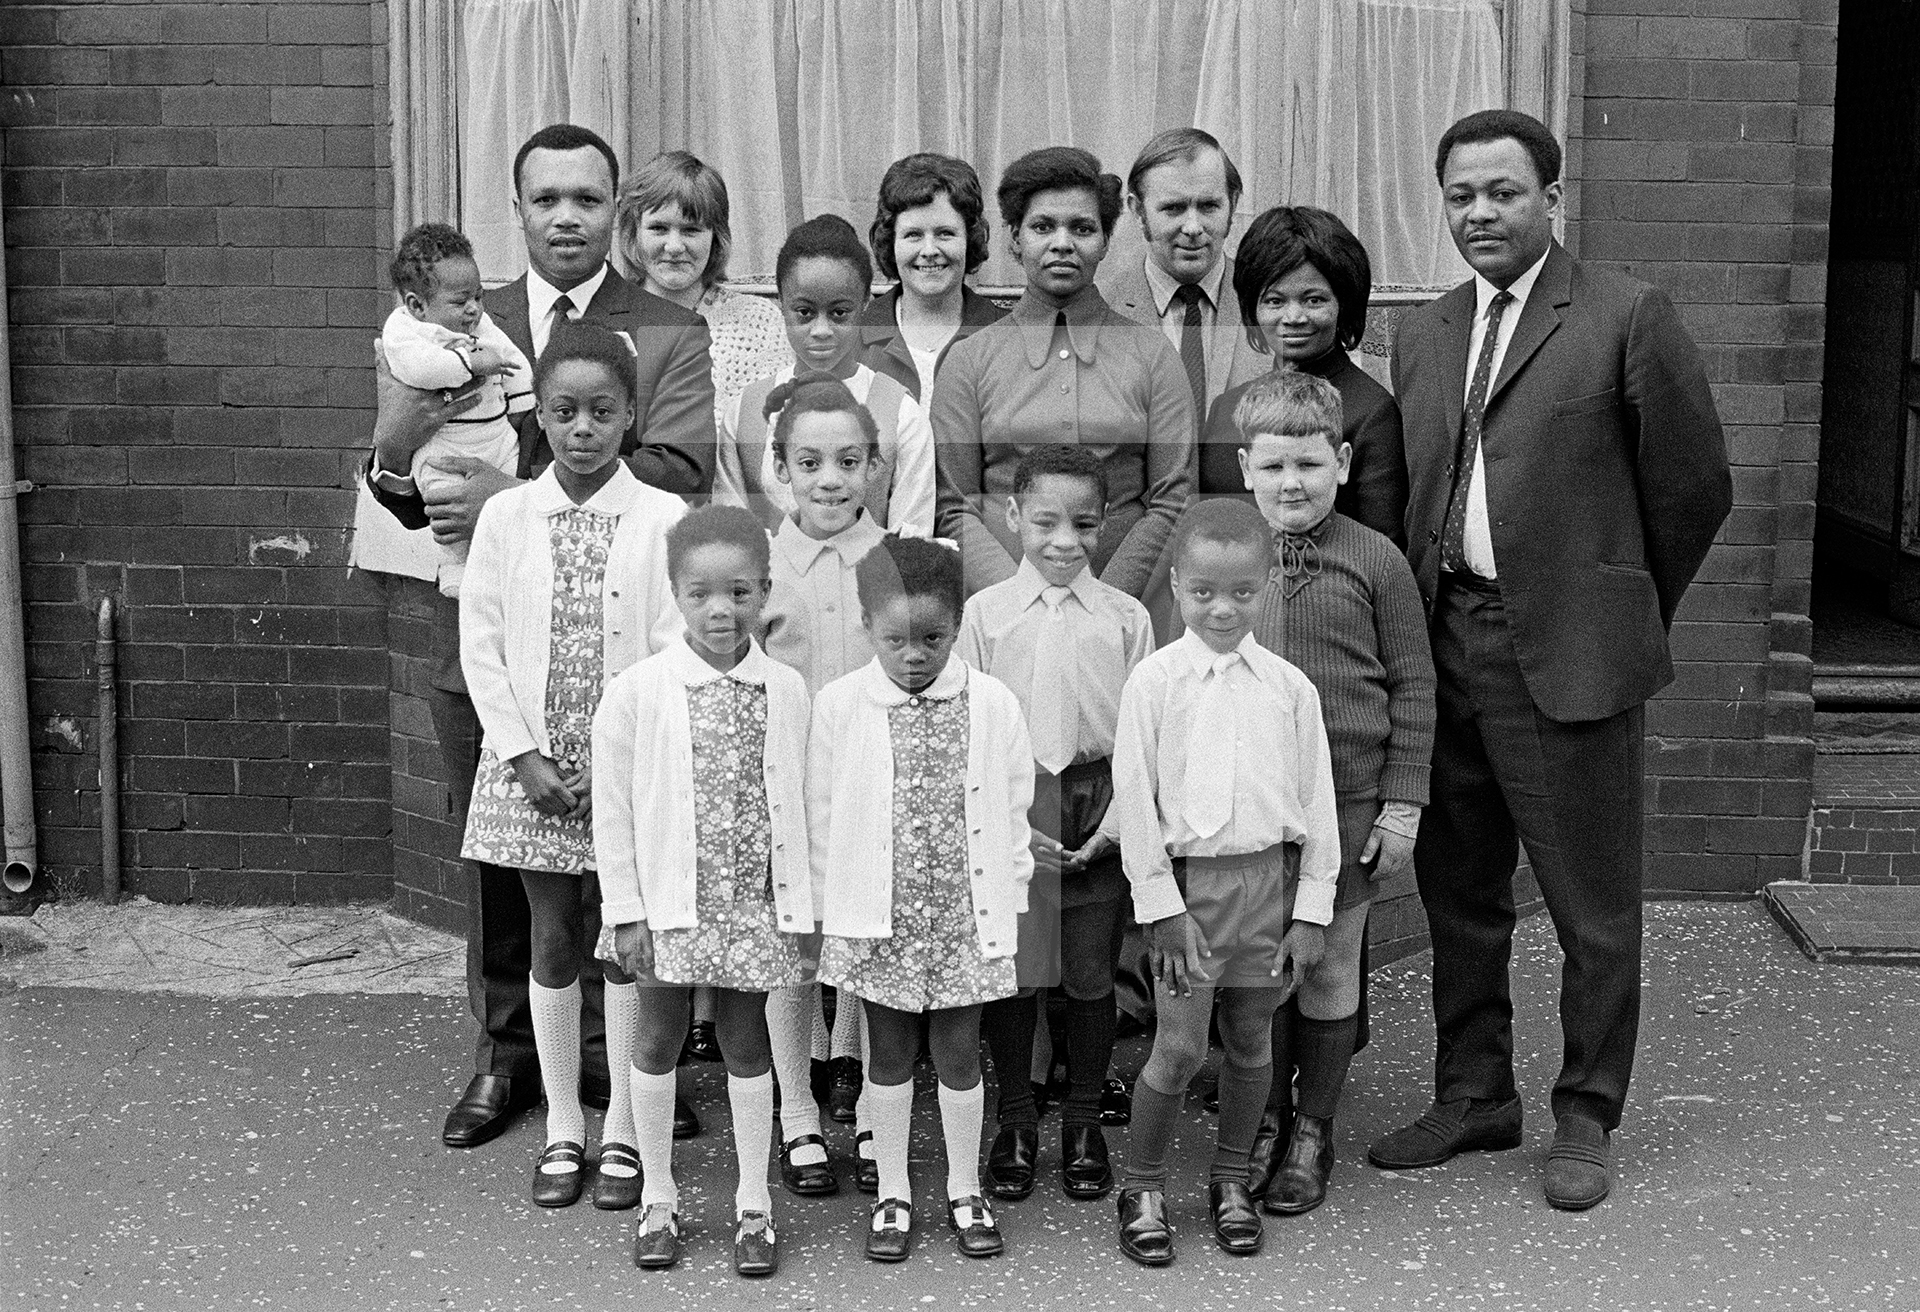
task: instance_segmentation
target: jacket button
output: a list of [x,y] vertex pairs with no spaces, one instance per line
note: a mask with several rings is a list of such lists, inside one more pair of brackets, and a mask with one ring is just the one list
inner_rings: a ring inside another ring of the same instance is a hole
[[1440,536],[1438,532],[1433,530],[1429,530],[1429,543],[1437,543]]

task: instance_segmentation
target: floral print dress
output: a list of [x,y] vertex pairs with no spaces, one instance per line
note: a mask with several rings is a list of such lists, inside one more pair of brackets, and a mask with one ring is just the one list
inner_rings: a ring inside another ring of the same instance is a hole
[[760,992],[800,983],[807,976],[801,960],[801,936],[780,932],[773,888],[771,823],[763,770],[768,703],[767,687],[722,676],[686,690],[693,754],[693,779],[696,838],[696,923],[692,928],[654,930],[655,977],[664,982]]
[[[592,721],[603,688],[603,587],[608,555],[619,517],[575,506],[549,518],[549,541],[553,563],[553,595],[545,710],[550,755],[563,777],[577,773],[589,760]],[[463,858],[515,869],[580,874],[594,869],[590,821],[548,816],[534,809],[510,765],[483,742],[461,854]]]
[[966,691],[948,699],[914,696],[887,711],[895,771],[892,798],[893,860],[891,938],[824,937],[821,956],[820,979],[871,1001],[900,1011],[916,1012],[976,1005],[1016,993],[1015,959],[986,957],[981,949],[966,861],[965,796],[970,719]]

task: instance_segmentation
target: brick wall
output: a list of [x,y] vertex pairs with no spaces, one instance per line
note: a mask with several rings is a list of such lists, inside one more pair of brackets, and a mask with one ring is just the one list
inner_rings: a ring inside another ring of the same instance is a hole
[[1584,101],[1580,120],[1578,245],[1582,255],[1665,287],[1704,352],[1733,462],[1735,508],[1674,626],[1677,682],[1649,707],[1649,889],[1664,892],[1737,893],[1801,873],[1812,768],[1808,609],[1822,357],[1836,0],[1588,0],[1584,28]]
[[13,386],[23,474],[37,489],[21,499],[37,811],[43,871],[63,890],[97,887],[97,789],[92,652],[93,608],[103,595],[120,604],[124,855],[131,889],[158,897],[258,901],[386,898],[390,885],[387,613],[384,594],[344,569],[351,469],[370,429],[368,343],[387,304],[377,275],[383,225],[385,10],[361,0],[332,3],[5,3],[0,3],[0,106]]

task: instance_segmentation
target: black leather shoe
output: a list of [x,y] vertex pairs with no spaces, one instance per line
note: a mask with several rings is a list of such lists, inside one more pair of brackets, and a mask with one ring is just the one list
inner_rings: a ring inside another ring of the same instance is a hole
[[1500,1103],[1465,1098],[1435,1103],[1415,1122],[1375,1141],[1368,1150],[1368,1160],[1377,1168],[1399,1170],[1437,1166],[1462,1151],[1499,1151],[1518,1147],[1522,1140],[1522,1108],[1518,1096]]
[[977,1195],[949,1200],[949,1223],[955,1233],[958,1249],[962,1255],[972,1258],[983,1258],[998,1255],[1003,1251],[1004,1243],[990,1206],[985,1199]]
[[779,1150],[780,1171],[783,1185],[789,1192],[802,1196],[824,1196],[838,1193],[839,1184],[830,1161],[798,1164],[791,1161],[792,1150],[802,1146],[818,1146],[824,1153],[826,1146],[824,1137],[811,1133],[781,1144]]
[[910,1255],[912,1236],[912,1209],[910,1205],[897,1199],[887,1199],[873,1204],[865,1248],[867,1257],[878,1262],[893,1263],[905,1260]]
[[854,1160],[856,1189],[860,1192],[871,1195],[877,1195],[879,1183],[879,1171],[876,1158],[860,1154],[861,1145],[871,1145],[872,1137],[871,1131],[863,1131],[856,1135],[855,1145],[856,1151]]
[[636,1227],[633,1255],[634,1266],[644,1269],[664,1269],[677,1264],[681,1254],[681,1239],[678,1218],[665,1204],[656,1204],[647,1210]]
[[1263,1199],[1264,1210],[1274,1215],[1296,1215],[1311,1211],[1324,1201],[1334,1159],[1333,1119],[1296,1115],[1290,1142],[1273,1184]]
[[603,1111],[609,1108],[611,1097],[611,1084],[609,1075],[604,1072],[583,1071],[579,1083],[579,1095],[584,1106]]
[[[541,1207],[558,1208],[570,1206],[578,1201],[583,1191],[586,1172],[584,1146],[574,1141],[564,1140],[547,1144],[537,1160],[531,1188],[531,1199]],[[552,1172],[543,1169],[551,1164],[565,1169]]]
[[686,1139],[698,1136],[702,1128],[701,1121],[688,1103],[677,1095],[675,1100],[672,1136],[675,1140]]
[[462,1149],[477,1147],[494,1139],[507,1128],[517,1114],[533,1106],[538,1100],[539,1085],[537,1077],[530,1075],[516,1079],[488,1074],[477,1074],[470,1081],[460,1098],[448,1113],[443,1130],[443,1141],[448,1147]]
[[987,1173],[989,1184],[995,1196],[1007,1200],[1018,1200],[1029,1196],[1035,1187],[1038,1140],[1038,1125],[1015,1124],[1000,1126],[992,1145],[987,1159]]
[[777,1234],[770,1214],[758,1211],[745,1211],[737,1219],[733,1243],[733,1260],[736,1273],[746,1277],[770,1276],[778,1270]]
[[829,1117],[834,1121],[843,1124],[855,1123],[857,1115],[857,1104],[863,1088],[863,1065],[859,1058],[842,1057],[831,1060],[832,1081],[827,1100]]
[[631,1209],[641,1201],[643,1186],[641,1164],[636,1148],[616,1141],[601,1144],[591,1199],[593,1207],[600,1210],[618,1211]]
[[1167,1220],[1163,1192],[1155,1189],[1126,1188],[1118,1196],[1119,1244],[1122,1251],[1134,1261],[1147,1266],[1165,1266],[1174,1259],[1173,1231]]
[[691,1024],[684,1048],[686,1055],[695,1060],[708,1063],[722,1062],[723,1058],[718,1042],[715,1023],[710,1021],[696,1021]]
[[1263,1113],[1249,1156],[1249,1193],[1256,1198],[1264,1199],[1271,1188],[1292,1134],[1292,1111],[1291,1107],[1280,1109],[1269,1107]]
[[1264,1226],[1245,1183],[1235,1180],[1216,1180],[1209,1184],[1209,1201],[1212,1224],[1217,1245],[1224,1251],[1236,1255],[1252,1255],[1261,1250]]
[[1100,1101],[1099,1118],[1101,1125],[1111,1127],[1124,1127],[1130,1124],[1131,1114],[1132,1092],[1127,1083],[1118,1077],[1109,1077],[1103,1084]]
[[1218,1085],[1216,1082],[1201,1095],[1201,1102],[1204,1110],[1211,1114],[1218,1114],[1220,1107],[1220,1098]]
[[1067,1196],[1079,1200],[1093,1200],[1103,1197],[1112,1189],[1114,1181],[1103,1131],[1098,1124],[1075,1124],[1062,1127],[1062,1157],[1063,1189]]

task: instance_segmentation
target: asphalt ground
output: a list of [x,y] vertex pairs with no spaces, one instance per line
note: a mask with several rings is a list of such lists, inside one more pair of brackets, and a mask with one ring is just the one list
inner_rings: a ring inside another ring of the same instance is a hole
[[[1920,971],[1808,962],[1755,903],[1681,903],[1648,907],[1646,999],[1634,1095],[1615,1145],[1615,1194],[1589,1214],[1559,1214],[1542,1200],[1539,1176],[1552,1129],[1546,1101],[1557,1060],[1553,1011],[1560,957],[1544,916],[1523,925],[1514,958],[1520,1079],[1529,1114],[1524,1147],[1404,1174],[1367,1167],[1364,1144],[1421,1110],[1431,1051],[1424,956],[1376,973],[1374,1045],[1357,1059],[1339,1124],[1339,1155],[1328,1204],[1304,1218],[1271,1219],[1262,1255],[1235,1259],[1212,1248],[1205,1221],[1204,1164],[1213,1120],[1190,1098],[1179,1134],[1171,1202],[1181,1249],[1170,1269],[1135,1268],[1114,1247],[1112,1202],[1070,1203],[1052,1184],[999,1212],[1009,1251],[984,1263],[958,1257],[940,1219],[943,1171],[932,1096],[916,1101],[914,1175],[923,1218],[912,1260],[883,1268],[862,1259],[863,1195],[797,1201],[776,1189],[782,1271],[754,1284],[731,1275],[728,1247],[732,1164],[721,1067],[693,1067],[686,1079],[709,1128],[676,1150],[688,1247],[679,1269],[645,1274],[629,1265],[632,1214],[537,1210],[525,1195],[540,1136],[537,1113],[485,1148],[459,1153],[439,1144],[440,1118],[465,1078],[470,1023],[461,997],[412,993],[194,994],[35,983],[31,957],[0,956],[0,1298],[6,1309],[839,1308],[1314,1309],[1920,1308]],[[1057,1112],[1042,1125],[1043,1170],[1057,1170]],[[1120,1065],[1137,1070],[1146,1041],[1124,1043]],[[835,1153],[852,1151],[848,1127],[832,1128]]]

